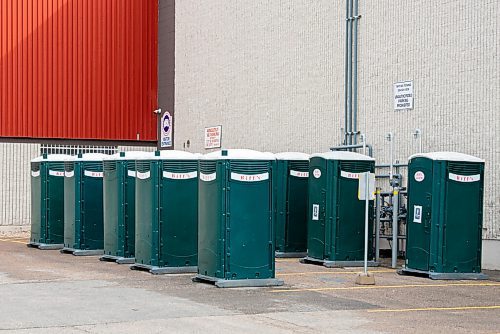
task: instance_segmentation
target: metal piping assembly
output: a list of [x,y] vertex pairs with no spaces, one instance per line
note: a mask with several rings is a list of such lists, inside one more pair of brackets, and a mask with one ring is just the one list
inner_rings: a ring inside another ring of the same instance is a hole
[[331,151],[343,151],[350,150],[358,148],[367,148],[368,150],[368,155],[371,157],[373,157],[373,149],[372,145],[364,143],[363,144],[347,145],[343,145],[331,147],[330,148]]

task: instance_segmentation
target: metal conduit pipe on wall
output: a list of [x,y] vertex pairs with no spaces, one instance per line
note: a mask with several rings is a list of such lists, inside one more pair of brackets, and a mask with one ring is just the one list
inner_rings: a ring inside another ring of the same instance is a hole
[[344,115],[345,119],[344,130],[344,145],[350,145],[357,144],[357,137],[359,132],[357,128],[357,111],[358,107],[357,94],[357,67],[358,21],[361,16],[358,13],[359,3],[358,5],[358,0],[346,0],[346,28],[345,71],[345,110]]
[[358,129],[357,128],[357,114],[358,108],[357,93],[357,56],[358,34],[358,18],[359,20],[358,11],[358,0],[354,0],[353,11],[352,23],[353,27],[352,36],[353,41],[352,52],[352,60],[351,64],[352,68],[352,80],[351,78],[353,88],[352,89],[352,109],[351,113],[352,119],[352,126],[351,137],[353,134],[354,138],[351,140],[350,144],[356,144],[357,142]]
[[351,90],[351,80],[350,82],[351,74],[351,45],[352,47],[351,38],[351,19],[350,21],[352,5],[352,0],[346,0],[346,39],[345,62],[345,129],[345,136],[344,145],[351,144],[350,139],[351,125],[349,121],[350,120],[351,104],[350,106]]

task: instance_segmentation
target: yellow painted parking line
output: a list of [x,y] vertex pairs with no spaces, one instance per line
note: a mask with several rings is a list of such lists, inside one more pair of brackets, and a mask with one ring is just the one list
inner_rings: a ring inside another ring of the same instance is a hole
[[7,242],[18,243],[23,244],[27,244],[28,241],[27,240],[23,241],[20,240],[22,239],[0,239],[0,241]]
[[280,259],[275,259],[275,262],[295,262],[299,263],[300,262],[300,258],[278,258]]
[[0,238],[0,240],[6,241],[11,240],[29,240],[29,238],[15,238],[3,237],[5,238]]
[[384,285],[376,286],[378,285],[364,286],[340,287],[314,288],[292,289],[276,289],[269,291],[276,293],[290,292],[323,291],[349,290],[354,290],[377,289],[388,289],[411,288],[416,288],[443,287],[466,286],[500,286],[500,283],[451,283],[449,284],[418,284],[396,285]]
[[475,306],[453,307],[437,307],[421,308],[399,309],[376,309],[368,310],[366,311],[372,313],[391,312],[405,312],[428,311],[455,311],[478,310],[500,309],[500,305],[493,305],[491,306]]
[[[328,274],[333,274],[331,275],[338,274],[358,274],[362,272],[361,270],[359,271],[326,271],[306,272],[301,272],[291,273],[293,272],[281,273],[277,272],[276,275],[279,276],[293,276],[297,275],[298,276],[303,275],[307,275]],[[396,271],[394,270],[371,270],[368,272],[373,273],[393,273]]]

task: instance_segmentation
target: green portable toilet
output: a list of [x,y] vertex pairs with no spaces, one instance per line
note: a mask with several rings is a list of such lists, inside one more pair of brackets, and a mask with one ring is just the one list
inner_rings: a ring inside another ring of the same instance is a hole
[[[309,171],[308,232],[308,256],[304,258],[303,262],[308,263],[322,264],[327,267],[363,266],[364,260],[365,201],[358,200],[359,174],[367,172],[375,173],[375,160],[368,156],[354,152],[332,151],[329,152],[311,155]],[[369,240],[368,259],[373,259],[373,250],[371,246],[373,242],[373,215],[369,214]],[[369,202],[369,210],[373,213],[373,201]],[[368,261],[369,266],[378,265],[373,261]]]
[[408,181],[408,199],[406,264],[400,273],[407,274],[425,274],[434,279],[484,279],[488,277],[481,272],[482,224],[484,169],[484,160],[464,154],[449,152],[434,152],[413,155],[409,158]]
[[71,157],[68,155],[52,154],[38,157],[31,161],[31,234],[28,246],[43,249],[59,249],[63,248],[64,236],[64,161]]
[[119,264],[134,263],[135,245],[135,159],[143,157],[149,153],[143,152],[130,151],[126,152],[121,152],[108,158],[104,159],[103,164],[104,175],[103,180],[103,201],[104,223],[104,255],[99,259],[103,261],[113,261]]
[[283,152],[276,154],[277,163],[275,189],[275,226],[276,244],[275,251],[276,257],[302,257],[306,256],[307,250],[307,215],[309,163],[309,155],[304,153],[292,152]]
[[76,255],[102,255],[104,246],[103,235],[103,159],[108,155],[95,153],[89,153],[87,154],[79,155],[65,162],[64,193],[64,247],[61,252]]
[[200,155],[181,151],[169,151],[165,150],[149,154],[136,160],[136,224],[135,247],[135,263],[131,265],[131,269],[147,270],[154,274],[163,274],[189,272],[196,272],[197,260],[198,216],[198,160]]
[[199,202],[198,272],[193,281],[214,282],[217,287],[258,286],[274,286],[283,284],[283,281],[275,279],[273,208],[273,181],[275,165],[275,156],[270,153],[265,153],[249,150],[223,150],[207,154],[200,159]]

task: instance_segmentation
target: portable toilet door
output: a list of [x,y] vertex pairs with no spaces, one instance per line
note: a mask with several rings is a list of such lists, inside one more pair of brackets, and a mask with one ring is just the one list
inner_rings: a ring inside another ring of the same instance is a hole
[[407,243],[406,264],[400,273],[409,274],[413,273],[426,274],[433,279],[487,279],[481,272],[482,212],[483,202],[484,176],[484,160],[464,154],[452,152],[433,152],[413,155],[409,159]]
[[276,154],[277,161],[275,189],[274,193],[275,197],[275,213],[276,257],[302,257],[306,256],[307,250],[307,198],[309,170],[309,155],[304,153],[294,152],[283,152]]
[[64,212],[65,218],[64,241],[64,247],[61,252],[80,256],[89,255],[102,255],[104,246],[103,207],[103,159],[108,155],[95,153],[87,153],[73,158],[65,163],[65,174],[64,187],[65,199]]
[[99,258],[103,261],[113,261],[119,264],[134,263],[135,241],[135,159],[144,156],[147,152],[127,151],[112,156],[104,160],[103,197],[104,223],[104,255]]
[[329,245],[327,238],[327,230],[326,225],[330,222],[326,216],[326,210],[331,211],[330,207],[332,202],[331,196],[332,194],[326,190],[333,187],[333,170],[327,168],[328,160],[318,157],[310,159],[308,190],[308,230],[307,257],[320,260],[326,259],[327,249]]
[[159,255],[159,217],[158,213],[159,199],[157,195],[157,190],[159,186],[159,171],[157,164],[154,160],[155,156],[153,152],[150,157],[146,157],[136,160],[135,223],[135,261],[134,266],[140,265],[157,267]]
[[32,191],[31,196],[32,212],[31,237],[28,246],[43,249],[59,249],[63,248],[64,238],[64,212],[63,208],[64,198],[64,161],[70,157],[69,155],[56,154],[46,155],[46,154],[32,160],[31,165],[31,185]]
[[169,151],[160,162],[160,209],[159,215],[160,221],[160,267],[168,267],[167,272],[196,272],[198,257],[198,163],[199,155],[192,154],[187,152],[177,152]]
[[439,189],[433,189],[441,185],[434,183],[433,171],[434,167],[433,160],[424,158],[410,160],[408,175],[408,211],[406,255],[409,267],[425,272],[429,272],[431,230],[433,195],[436,190],[439,197]]

